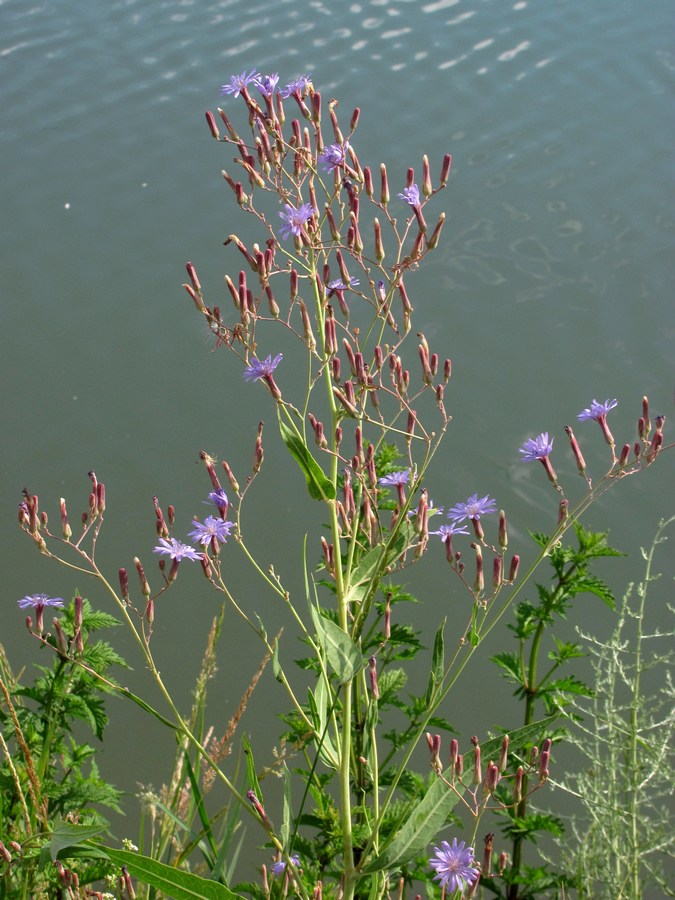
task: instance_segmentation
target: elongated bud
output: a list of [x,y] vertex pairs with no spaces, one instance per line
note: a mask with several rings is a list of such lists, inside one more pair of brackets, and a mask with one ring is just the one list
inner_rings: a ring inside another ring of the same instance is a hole
[[398,288],[402,303],[403,307],[404,315],[409,316],[413,309],[412,304],[411,304],[403,281],[399,281]]
[[295,300],[298,294],[298,286],[299,278],[297,270],[292,269],[290,273],[290,298],[292,303]]
[[350,122],[350,131],[353,132],[357,127],[360,116],[361,111],[359,107],[356,107],[353,112]]
[[57,645],[59,650],[63,656],[68,656],[68,642],[59,619],[55,618],[53,621],[53,625],[56,636]]
[[498,764],[499,771],[503,773],[506,769],[508,764],[508,754],[510,739],[509,735],[504,735],[502,742]]
[[219,140],[220,137],[215,118],[212,112],[210,110],[205,113],[206,120],[210,131],[214,139]]
[[569,439],[571,448],[575,457],[576,464],[580,475],[585,476],[586,464],[576,438],[572,429],[570,426],[566,425],[564,429]]
[[383,162],[380,166],[381,182],[381,186],[380,201],[383,206],[385,206],[389,203],[390,195],[387,172],[385,164]]
[[271,834],[273,831],[273,826],[262,805],[253,791],[249,790],[246,794],[247,798],[260,818],[264,828]]
[[482,541],[484,537],[484,531],[481,523],[480,518],[474,516],[471,520],[475,535],[478,541]]
[[484,588],[484,575],[482,549],[480,545],[481,544],[473,543],[471,545],[475,552],[476,562],[476,574],[474,584],[474,589],[477,594],[482,592]]
[[540,756],[538,773],[539,777],[539,783],[543,784],[549,776],[549,768],[548,768],[550,756],[550,750],[542,750]]
[[514,780],[513,799],[514,803],[520,803],[522,799],[524,772],[523,766],[519,766]]
[[255,474],[260,471],[264,458],[264,453],[262,443],[262,438],[264,423],[260,422],[258,426],[254,452],[254,457],[253,470]]
[[383,636],[385,641],[389,640],[391,636],[391,594],[387,594],[387,596],[384,614]]
[[227,130],[229,134],[233,141],[237,142],[241,141],[236,131],[232,125],[228,117],[224,111],[220,108],[218,108],[217,111]]
[[364,173],[364,188],[367,195],[371,200],[374,193],[374,186],[372,176],[372,172],[370,167],[366,166],[363,171]]
[[508,863],[508,855],[504,850],[499,856],[497,869],[499,876],[503,875],[504,872]]
[[470,739],[474,747],[473,760],[473,782],[475,786],[480,785],[483,779],[482,776],[481,753],[480,746],[478,742],[478,738],[475,736]]
[[444,371],[443,380],[446,385],[452,374],[452,360],[446,357],[444,364]]
[[519,555],[513,555],[511,559],[509,575],[509,582],[512,583],[516,580],[520,561]]
[[502,582],[503,561],[501,555],[493,558],[493,578],[492,583],[495,590],[499,588]]
[[440,184],[444,187],[447,183],[449,176],[451,168],[452,161],[452,157],[450,154],[446,154],[443,159],[440,177]]
[[425,197],[429,197],[433,192],[433,189],[430,172],[430,167],[428,158],[425,154],[423,157],[422,192]]
[[385,257],[385,252],[383,243],[381,226],[379,221],[376,217],[373,223],[375,239],[375,257],[377,262],[381,263]]
[[457,739],[453,738],[450,742],[450,749],[449,762],[450,768],[454,771],[459,754],[459,745]]
[[154,622],[155,614],[154,606],[154,602],[152,598],[149,598],[146,605],[145,618],[149,625],[152,626]]
[[337,242],[341,240],[341,235],[333,214],[332,208],[327,203],[324,208],[327,222],[328,222],[330,233],[333,240]]
[[126,568],[120,568],[118,574],[119,575],[120,591],[122,599],[127,603],[129,603],[129,587],[128,574]]
[[483,788],[485,792],[490,794],[494,793],[499,783],[500,777],[498,766],[494,763],[490,762],[487,767],[485,779],[483,783]]
[[317,91],[311,96],[312,120],[317,126],[321,120],[321,94]]
[[618,463],[620,467],[624,467],[627,463],[631,450],[631,445],[627,442],[623,447],[620,454]]
[[427,244],[426,245],[429,250],[435,249],[438,244],[443,226],[447,215],[443,212],[440,215],[436,225],[432,234],[427,240]]
[[651,424],[649,412],[649,402],[647,397],[643,395],[642,402],[642,415],[641,420],[644,424],[640,436],[643,440],[647,438],[651,429]]
[[66,502],[64,498],[60,498],[60,511],[63,537],[67,541],[69,540],[72,534],[72,530],[69,525],[67,513]]
[[499,515],[499,526],[498,541],[501,548],[505,550],[508,545],[508,536],[506,515],[504,510],[500,510]]

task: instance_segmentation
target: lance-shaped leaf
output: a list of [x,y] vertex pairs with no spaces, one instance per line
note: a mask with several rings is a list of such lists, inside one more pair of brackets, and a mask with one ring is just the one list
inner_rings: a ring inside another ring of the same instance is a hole
[[444,669],[444,628],[446,623],[446,619],[444,619],[438,629],[435,638],[432,659],[432,663],[426,695],[426,703],[427,707],[431,704],[437,688],[441,683],[443,679]]
[[344,684],[351,680],[366,664],[364,658],[349,635],[344,632],[337,624],[323,616],[313,607],[311,607],[313,619],[319,641],[331,668],[337,677],[339,684]]
[[166,897],[170,897],[174,900],[236,900],[241,897],[222,884],[170,866],[153,859],[131,851],[117,850],[105,848],[108,856],[116,864],[126,866],[129,873],[143,883],[157,889]]
[[306,479],[307,487],[310,497],[316,500],[331,500],[335,498],[335,489],[333,483],[328,479],[300,436],[279,419],[279,425],[282,438],[287,448],[300,467]]

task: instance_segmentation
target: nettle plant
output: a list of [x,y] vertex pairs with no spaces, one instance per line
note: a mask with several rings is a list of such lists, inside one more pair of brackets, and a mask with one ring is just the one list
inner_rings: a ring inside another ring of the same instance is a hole
[[[304,561],[300,592],[288,586],[274,561],[254,557],[241,517],[263,463],[263,425],[257,429],[252,470],[243,477],[205,451],[199,453],[210,479],[211,516],[193,520],[190,544],[175,536],[176,512],[154,501],[162,586],[154,592],[138,558],[139,591],[132,590],[126,568],[119,570],[119,591],[100,572],[94,554],[104,516],[105,491],[93,472],[89,506],[80,535],[74,538],[63,499],[60,534],[52,531],[35,495],[26,492],[20,511],[21,526],[44,554],[95,576],[109,590],[168,706],[160,713],[125,688],[123,692],[177,733],[180,748],[172,789],[192,797],[189,815],[163,797],[171,828],[144,853],[107,850],[110,859],[146,884],[179,898],[178,877],[193,887],[199,878],[183,866],[192,850],[201,855],[201,874],[210,880],[208,896],[231,896],[231,868],[224,863],[242,823],[258,822],[262,842],[271,850],[260,881],[234,885],[254,897],[402,897],[407,886],[423,883],[447,896],[473,895],[481,885],[496,894],[527,897],[527,873],[520,875],[521,844],[517,842],[517,870],[480,824],[485,813],[496,809],[516,823],[528,796],[547,780],[556,714],[550,703],[539,720],[529,705],[523,726],[481,742],[474,736],[462,755],[457,737],[444,750],[440,733],[455,730],[445,717],[451,691],[484,637],[496,626],[540,562],[560,549],[564,536],[590,504],[614,484],[652,464],[662,448],[664,419],[651,422],[645,397],[636,442],[617,451],[606,417],[617,401],[596,402],[578,416],[599,422],[612,456],[608,471],[594,482],[571,428],[565,428],[585,490],[570,502],[550,462],[553,438],[542,432],[521,447],[523,461],[540,460],[550,481],[558,519],[552,535],[537,535],[538,557],[519,578],[519,554],[508,553],[507,515],[488,494],[470,496],[446,509],[433,504],[427,472],[451,422],[444,398],[453,363],[432,350],[423,334],[414,332],[407,281],[438,244],[446,215],[427,226],[428,208],[448,182],[452,156],[443,157],[437,182],[425,155],[419,179],[410,167],[391,193],[387,168],[361,165],[354,138],[361,111],[355,109],[343,131],[333,100],[325,106],[308,76],[277,89],[278,76],[251,72],[232,77],[222,93],[239,102],[245,121],[241,127],[223,110],[205,115],[214,140],[234,148],[237,176],[222,172],[240,209],[260,232],[259,242],[248,244],[233,232],[225,242],[242,254],[242,270],[225,280],[232,305],[228,312],[210,303],[191,262],[185,287],[219,346],[240,359],[247,393],[274,411],[292,472],[322,510],[323,532],[318,540],[298,533]],[[275,815],[268,806],[249,745],[245,776],[228,776],[222,766],[223,722],[205,729],[206,710],[182,715],[153,660],[152,633],[159,596],[171,586],[185,561],[199,563],[209,583],[252,628],[289,700],[273,768],[285,778],[283,808]],[[451,626],[441,621],[429,653],[404,612],[415,599],[406,589],[412,565],[432,551],[467,596],[455,603]],[[255,578],[283,603],[306,652],[291,668],[255,610],[228,585],[228,554],[242,552]],[[203,800],[206,785],[216,781],[230,793],[229,824],[219,839]],[[31,632],[63,657],[78,661],[77,644],[61,645],[33,622]],[[429,669],[420,695],[406,693],[413,660]],[[410,768],[414,752],[427,746],[431,765],[421,774]],[[183,813],[193,823],[188,836],[175,826]],[[448,832],[469,821],[466,841]]]

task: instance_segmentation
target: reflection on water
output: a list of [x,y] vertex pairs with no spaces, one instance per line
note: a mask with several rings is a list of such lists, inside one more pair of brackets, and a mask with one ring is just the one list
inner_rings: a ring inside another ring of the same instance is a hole
[[[386,162],[393,181],[428,153],[435,171],[445,151],[454,154],[452,181],[434,207],[449,211],[440,247],[409,284],[420,328],[456,366],[448,394],[454,421],[446,453],[433,474],[435,495],[457,499],[478,491],[508,501],[515,539],[525,541],[523,522],[545,530],[552,520],[551,496],[532,469],[518,466],[516,448],[533,432],[558,429],[595,396],[622,398],[616,421],[632,436],[636,403],[646,390],[657,410],[670,413],[672,339],[672,235],[668,90],[675,59],[668,43],[670,5],[666,0],[544,3],[477,0],[246,3],[242,0],[84,3],[61,0],[53,3],[0,4],[3,108],[0,135],[3,163],[3,346],[0,375],[5,386],[1,519],[7,602],[36,590],[66,596],[73,581],[43,564],[14,532],[14,505],[24,484],[44,495],[45,505],[80,491],[82,475],[94,466],[111,491],[107,551],[112,570],[153,547],[151,496],[176,504],[187,522],[204,494],[203,474],[192,463],[203,446],[246,469],[252,448],[238,431],[232,446],[232,422],[253,433],[263,409],[242,407],[237,373],[222,353],[213,353],[180,288],[185,259],[194,259],[207,290],[222,298],[224,272],[240,265],[221,243],[238,223],[219,174],[232,156],[208,137],[202,113],[222,102],[218,87],[243,68],[280,72],[282,83],[307,71],[326,97],[339,96],[344,119],[356,104],[364,111],[355,142],[362,164]],[[649,474],[602,504],[595,525],[613,524],[613,541],[633,553],[667,508],[661,481]],[[175,681],[189,685],[212,610],[196,582],[178,587],[156,629],[186,649]],[[268,453],[269,495],[261,501],[261,536],[283,561],[295,559],[296,548],[284,542],[297,505],[297,485],[275,478],[273,453]],[[224,704],[239,696],[251,669],[244,636],[232,646]],[[154,746],[137,740],[133,754],[141,778],[155,778]],[[19,619],[2,624],[18,651],[32,659]],[[434,597],[445,576],[428,565],[419,584]],[[271,689],[260,702],[274,715]],[[632,577],[629,563],[615,577]],[[178,667],[174,652],[165,666]]]

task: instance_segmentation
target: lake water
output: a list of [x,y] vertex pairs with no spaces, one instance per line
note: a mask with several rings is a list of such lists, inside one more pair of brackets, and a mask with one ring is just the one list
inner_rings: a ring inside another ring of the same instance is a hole
[[[556,452],[566,446],[562,427],[594,399],[619,398],[612,422],[618,442],[633,441],[642,394],[649,394],[653,411],[672,417],[673,299],[672,85],[675,68],[671,3],[666,0],[600,2],[527,0],[374,0],[360,3],[137,0],[86,3],[75,0],[0,0],[2,204],[2,381],[1,530],[5,608],[0,636],[18,665],[38,658],[14,605],[26,592],[70,596],[75,587],[110,609],[101,589],[41,559],[16,527],[16,505],[25,484],[57,521],[59,496],[67,497],[73,516],[86,507],[90,468],[106,483],[109,509],[99,557],[112,575],[139,554],[151,571],[154,534],[153,494],[175,507],[186,527],[209,489],[196,452],[206,448],[242,472],[249,466],[258,419],[269,420],[267,459],[250,515],[262,555],[291,573],[300,558],[293,523],[312,510],[274,455],[273,412],[262,391],[243,390],[236,361],[214,345],[182,288],[185,260],[195,261],[209,302],[227,306],[223,273],[237,274],[240,260],[222,241],[235,229],[245,233],[220,170],[231,165],[231,151],[209,138],[203,111],[221,106],[220,86],[245,68],[280,72],[282,83],[308,72],[325,98],[338,97],[344,122],[357,104],[363,115],[354,141],[362,164],[386,162],[393,188],[402,189],[407,168],[427,153],[437,174],[444,152],[453,153],[453,177],[433,209],[448,211],[441,247],[407,285],[417,311],[415,325],[455,368],[446,403],[455,420],[430,477],[436,502],[450,505],[475,492],[493,495],[509,512],[512,548],[531,556],[526,529],[551,529],[557,503],[540,467],[521,465],[516,448],[540,430],[557,434]],[[618,486],[593,509],[587,523],[611,530],[611,541],[631,556],[600,569],[618,594],[639,572],[639,551],[673,507],[671,454],[655,468]],[[197,572],[185,573],[158,609],[155,641],[168,678],[185,705],[216,604]],[[126,789],[161,780],[168,757],[150,728],[113,702],[113,723],[103,760],[103,770]],[[225,723],[258,663],[260,652],[231,616],[211,715]],[[424,559],[413,587],[431,609],[419,623],[426,635],[459,597],[440,556]],[[511,692],[490,673],[489,691],[469,677],[463,686],[486,720],[456,722],[466,737],[496,722]],[[265,740],[278,731],[280,700],[270,675],[256,693],[246,726]],[[607,456],[591,422],[578,428],[589,464],[599,475]],[[273,631],[285,617],[256,587],[249,600]],[[580,599],[584,625],[609,628],[598,600]],[[577,489],[573,462],[561,451],[555,465],[573,495]],[[241,563],[232,560],[233,587],[250,585]],[[664,606],[671,581],[654,586],[653,604]]]

